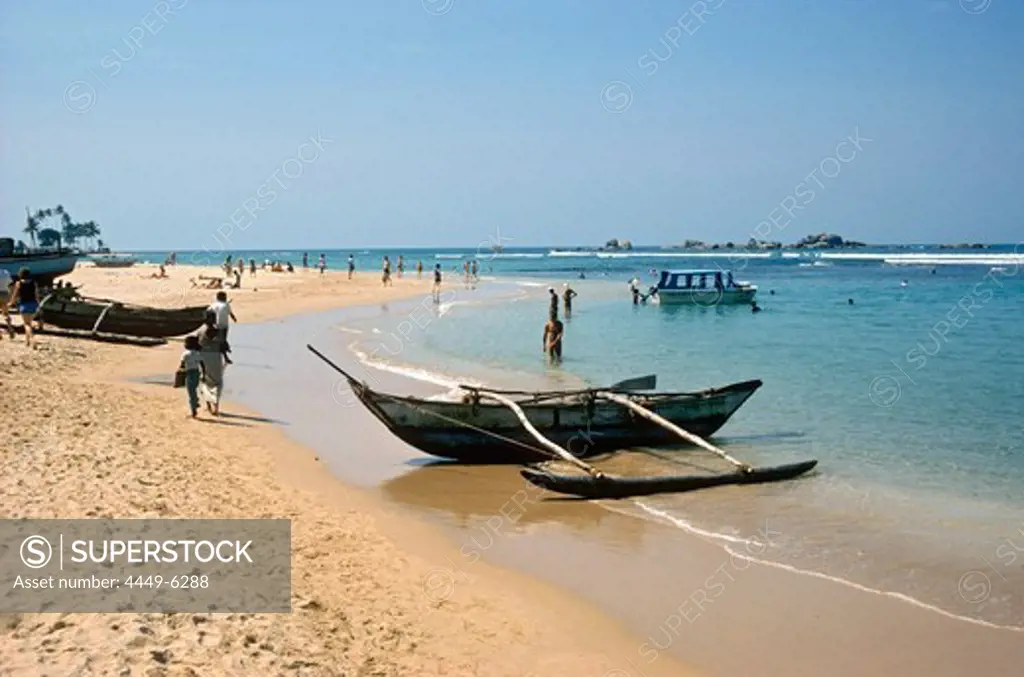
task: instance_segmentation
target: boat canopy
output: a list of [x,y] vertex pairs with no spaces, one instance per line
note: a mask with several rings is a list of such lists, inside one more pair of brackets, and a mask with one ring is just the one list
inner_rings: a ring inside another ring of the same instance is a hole
[[720,269],[694,269],[690,270],[663,270],[658,285],[659,290],[707,289],[716,288],[736,288],[736,284],[732,271]]

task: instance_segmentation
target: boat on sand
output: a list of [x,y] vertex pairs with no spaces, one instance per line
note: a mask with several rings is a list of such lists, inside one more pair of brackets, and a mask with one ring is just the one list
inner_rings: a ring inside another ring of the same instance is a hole
[[95,299],[78,296],[71,297],[65,293],[55,293],[43,298],[37,317],[41,323],[53,325],[62,329],[78,330],[150,338],[167,338],[187,334],[199,328],[204,322],[207,306],[197,306],[173,309],[157,308],[127,304],[107,299]]

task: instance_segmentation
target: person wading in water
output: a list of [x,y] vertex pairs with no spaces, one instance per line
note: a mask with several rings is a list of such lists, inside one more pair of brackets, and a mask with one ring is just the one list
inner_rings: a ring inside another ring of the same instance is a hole
[[561,362],[562,356],[562,339],[564,331],[564,326],[558,319],[557,314],[553,313],[549,316],[549,320],[545,325],[543,337],[543,350],[547,353],[549,364],[553,364],[556,362]]
[[557,293],[553,287],[548,287],[549,297],[549,316],[552,318],[557,319],[559,306],[559,298]]
[[563,299],[566,319],[568,319],[572,311],[572,299],[579,295],[570,287],[568,283],[564,283]]

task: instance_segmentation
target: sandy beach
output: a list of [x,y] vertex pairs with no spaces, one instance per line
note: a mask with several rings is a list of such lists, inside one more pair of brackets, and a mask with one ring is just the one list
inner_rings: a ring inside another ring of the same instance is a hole
[[[292,519],[292,614],[5,614],[0,617],[0,674],[5,675],[575,675],[630,675],[620,657],[634,654],[640,640],[581,600],[552,586],[481,562],[474,570],[475,585],[458,587],[443,597],[431,594],[431,576],[457,552],[434,528],[396,512],[379,499],[337,481],[311,451],[286,438],[269,420],[226,402],[223,416],[190,420],[183,391],[130,379],[174,372],[181,349],[177,342],[155,348],[110,345],[43,335],[31,352],[20,337],[0,340],[0,381],[10,395],[3,410],[10,425],[0,462],[0,492],[4,518],[278,517]],[[382,291],[377,275],[365,273],[350,282],[342,272],[277,274],[262,271],[229,293],[240,321],[249,322],[350,304],[386,301],[426,292],[428,283],[407,278]],[[188,279],[217,272],[182,266],[168,268],[169,279],[149,279],[156,267],[138,266],[118,271],[82,267],[66,278],[90,296],[167,306],[208,303],[214,292],[190,287]],[[644,671],[649,676],[691,674],[665,657]]]

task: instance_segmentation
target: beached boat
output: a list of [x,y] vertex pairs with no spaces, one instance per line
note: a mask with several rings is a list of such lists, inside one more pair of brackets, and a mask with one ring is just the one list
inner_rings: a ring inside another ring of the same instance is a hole
[[207,306],[198,306],[175,309],[168,309],[131,305],[105,299],[94,299],[79,297],[71,299],[54,294],[44,298],[37,316],[42,323],[56,326],[63,329],[80,330],[141,337],[164,338],[184,335],[198,329],[204,322]]
[[[551,460],[552,454],[540,446],[513,411],[503,404],[482,398],[469,389],[460,401],[433,400],[380,393],[342,371],[357,398],[395,435],[417,449],[431,455],[472,463],[511,464]],[[525,393],[505,391],[487,391],[513,396],[531,424],[548,439],[579,457],[636,446],[663,446],[680,442],[678,436],[614,403],[595,398],[591,391]],[[607,392],[632,394],[632,399],[693,434],[706,438],[717,431],[762,384],[758,379],[698,392],[640,394],[635,390],[612,386]]]
[[137,259],[133,256],[129,254],[104,253],[91,255],[87,258],[97,267],[106,268],[118,268],[131,267],[137,263]]
[[14,240],[10,238],[0,238],[0,268],[5,269],[13,279],[17,277],[21,269],[27,269],[32,278],[41,284],[48,285],[57,277],[71,273],[80,257],[78,253],[66,249],[60,248],[53,250],[38,250],[15,253],[14,248]]
[[[816,467],[816,460],[755,469],[702,438],[715,432],[762,384],[756,380],[693,393],[663,393],[642,395],[638,391],[655,389],[655,376],[642,377],[600,388],[569,392],[564,391],[535,393],[496,390],[475,386],[460,386],[466,393],[460,401],[439,401],[382,394],[347,373],[310,345],[306,347],[345,378],[360,401],[398,437],[424,452],[465,462],[486,463],[533,463],[559,459],[585,471],[586,475],[560,474],[536,467],[522,469],[521,474],[529,482],[552,491],[588,498],[613,498],[685,491],[728,484],[749,484],[787,480],[804,474]],[[602,452],[630,447],[675,445],[682,439],[728,462],[734,469],[727,472],[651,477],[627,477],[608,475],[581,459]]]
[[656,288],[659,303],[667,305],[690,304],[708,307],[721,304],[750,304],[755,298],[757,287],[748,282],[736,281],[731,270],[712,270],[692,269],[694,270],[663,270]]

